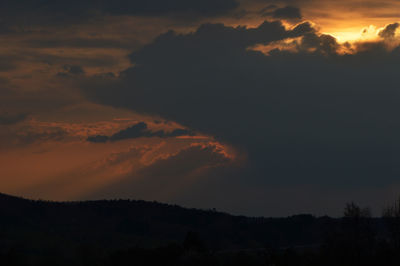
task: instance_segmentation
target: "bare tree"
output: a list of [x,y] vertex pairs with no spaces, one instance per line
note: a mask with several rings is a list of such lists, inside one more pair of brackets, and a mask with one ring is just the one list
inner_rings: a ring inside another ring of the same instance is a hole
[[383,217],[385,220],[389,228],[390,232],[390,236],[392,241],[396,248],[400,248],[400,196],[396,201],[385,209],[383,213]]
[[344,215],[342,223],[342,228],[344,235],[344,240],[343,247],[347,249],[348,255],[348,259],[352,260],[352,265],[361,265],[364,263],[362,261],[369,255],[373,245],[374,233],[371,222],[371,212],[370,208],[362,208],[355,204],[356,203],[351,202],[346,204],[344,211]]

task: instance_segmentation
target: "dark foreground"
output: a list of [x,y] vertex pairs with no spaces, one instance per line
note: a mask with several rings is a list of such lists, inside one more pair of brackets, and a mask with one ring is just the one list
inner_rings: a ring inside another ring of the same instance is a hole
[[152,202],[136,201],[103,201],[64,203],[32,201],[0,194],[0,265],[10,266],[17,265],[88,265],[92,266],[147,265],[246,265],[297,265],[352,265],[400,265],[400,219],[396,213],[397,204],[382,218],[371,218],[368,212],[352,204],[347,206],[342,220],[325,217],[316,218],[310,215],[301,215],[284,218],[252,218],[229,215],[212,210],[208,211],[189,209]]

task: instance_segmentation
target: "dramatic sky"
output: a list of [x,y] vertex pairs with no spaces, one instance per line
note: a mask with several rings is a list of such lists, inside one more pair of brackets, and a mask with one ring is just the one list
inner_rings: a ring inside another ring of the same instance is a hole
[[199,208],[211,208],[236,214],[263,216],[283,216],[301,213],[339,215],[345,203],[351,201],[371,207],[376,215],[400,193],[400,0],[229,0],[2,0],[0,8],[0,192],[36,199],[59,200],[111,199],[122,198],[153,200]]

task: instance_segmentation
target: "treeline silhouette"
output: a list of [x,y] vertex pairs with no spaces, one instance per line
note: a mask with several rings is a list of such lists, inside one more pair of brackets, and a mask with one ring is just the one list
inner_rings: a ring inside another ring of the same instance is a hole
[[116,266],[167,265],[211,265],[280,266],[347,265],[351,266],[366,265],[400,265],[400,199],[384,210],[381,218],[373,218],[369,209],[360,207],[350,202],[344,209],[343,218],[317,217],[309,215],[299,215],[286,218],[253,218],[241,216],[234,216],[212,210],[185,209],[180,207],[153,202],[121,200],[107,201],[72,202],[68,203],[35,201],[0,194],[0,265],[13,266],[38,265]]

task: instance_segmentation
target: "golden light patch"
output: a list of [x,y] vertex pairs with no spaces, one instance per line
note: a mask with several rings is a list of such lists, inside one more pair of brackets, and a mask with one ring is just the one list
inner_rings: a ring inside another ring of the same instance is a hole
[[[338,29],[338,31],[327,32],[324,34],[328,34],[336,38],[340,44],[341,43],[350,42],[350,43],[367,41],[375,41],[379,39],[380,39],[379,33],[384,30],[386,26],[384,27],[378,27],[374,25],[369,25],[369,26],[361,28],[360,27],[352,28],[348,28]],[[397,35],[397,33],[394,34]]]
[[300,36],[299,38],[290,38],[280,41],[273,42],[267,45],[265,45],[259,44],[248,48],[248,50],[258,51],[261,52],[266,55],[270,55],[270,52],[275,50],[292,52],[294,53],[298,51],[298,46],[301,41],[301,40]]

